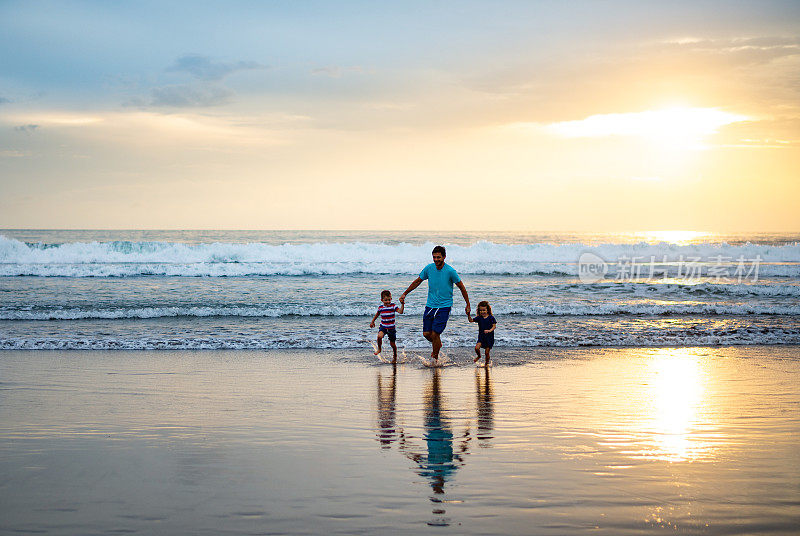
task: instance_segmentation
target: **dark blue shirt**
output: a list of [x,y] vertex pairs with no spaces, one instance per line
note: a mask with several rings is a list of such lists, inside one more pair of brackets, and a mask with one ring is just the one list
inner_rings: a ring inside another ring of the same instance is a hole
[[[473,318],[478,323],[479,329],[479,335],[485,335],[484,330],[491,329],[493,324],[496,324],[496,319],[491,315],[489,315],[485,318],[478,315]],[[487,335],[493,335],[494,333],[493,331]]]

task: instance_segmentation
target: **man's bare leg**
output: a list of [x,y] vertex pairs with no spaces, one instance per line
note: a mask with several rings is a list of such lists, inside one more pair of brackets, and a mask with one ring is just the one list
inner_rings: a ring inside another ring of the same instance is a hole
[[440,338],[440,334],[432,331],[432,336],[431,340],[432,344],[432,357],[434,360],[438,360],[440,350],[442,346],[442,343]]
[[428,332],[424,332],[423,334],[426,339],[432,343],[432,350],[431,357],[436,360],[442,345],[439,334],[433,331]]

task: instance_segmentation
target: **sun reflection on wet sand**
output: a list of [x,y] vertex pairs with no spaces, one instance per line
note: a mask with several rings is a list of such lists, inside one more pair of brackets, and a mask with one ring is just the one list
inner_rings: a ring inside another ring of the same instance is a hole
[[651,456],[672,462],[698,460],[711,457],[713,453],[711,446],[695,433],[697,424],[703,419],[705,403],[707,375],[700,359],[691,349],[665,349],[659,351],[650,361],[648,369],[649,377],[648,381],[651,397],[650,416],[652,437],[654,448]]
[[659,460],[670,462],[712,461],[724,437],[719,435],[714,420],[712,393],[714,389],[714,379],[704,350],[688,348],[664,348],[650,350],[640,359],[617,361],[610,370],[603,367],[594,370],[592,391],[595,402],[592,415],[585,415],[589,422],[605,421],[597,438],[601,451],[621,454],[631,460]]

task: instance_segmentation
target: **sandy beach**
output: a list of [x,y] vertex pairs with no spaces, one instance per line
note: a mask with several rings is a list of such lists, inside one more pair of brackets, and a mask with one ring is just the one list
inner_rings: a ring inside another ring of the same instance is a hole
[[283,534],[354,533],[565,534],[594,533],[791,534],[800,523],[800,394],[797,387],[800,351],[796,346],[668,348],[517,349],[497,351],[497,364],[488,371],[468,364],[468,349],[452,350],[449,367],[425,369],[416,360],[392,366],[357,350],[2,352],[0,423],[0,529],[1,533],[90,534]]
[[639,535],[800,535],[800,0],[554,1],[254,2],[0,0],[0,198],[0,536],[430,535],[621,536]]

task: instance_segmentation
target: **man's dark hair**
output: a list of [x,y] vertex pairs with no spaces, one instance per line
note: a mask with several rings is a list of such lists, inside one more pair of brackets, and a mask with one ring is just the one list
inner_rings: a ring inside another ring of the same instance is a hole
[[446,251],[444,246],[438,245],[434,247],[432,251],[432,255],[438,253],[439,253],[443,256],[441,257],[446,257]]
[[389,297],[391,297],[391,292],[388,290],[383,290],[381,293],[381,299],[388,296]]

